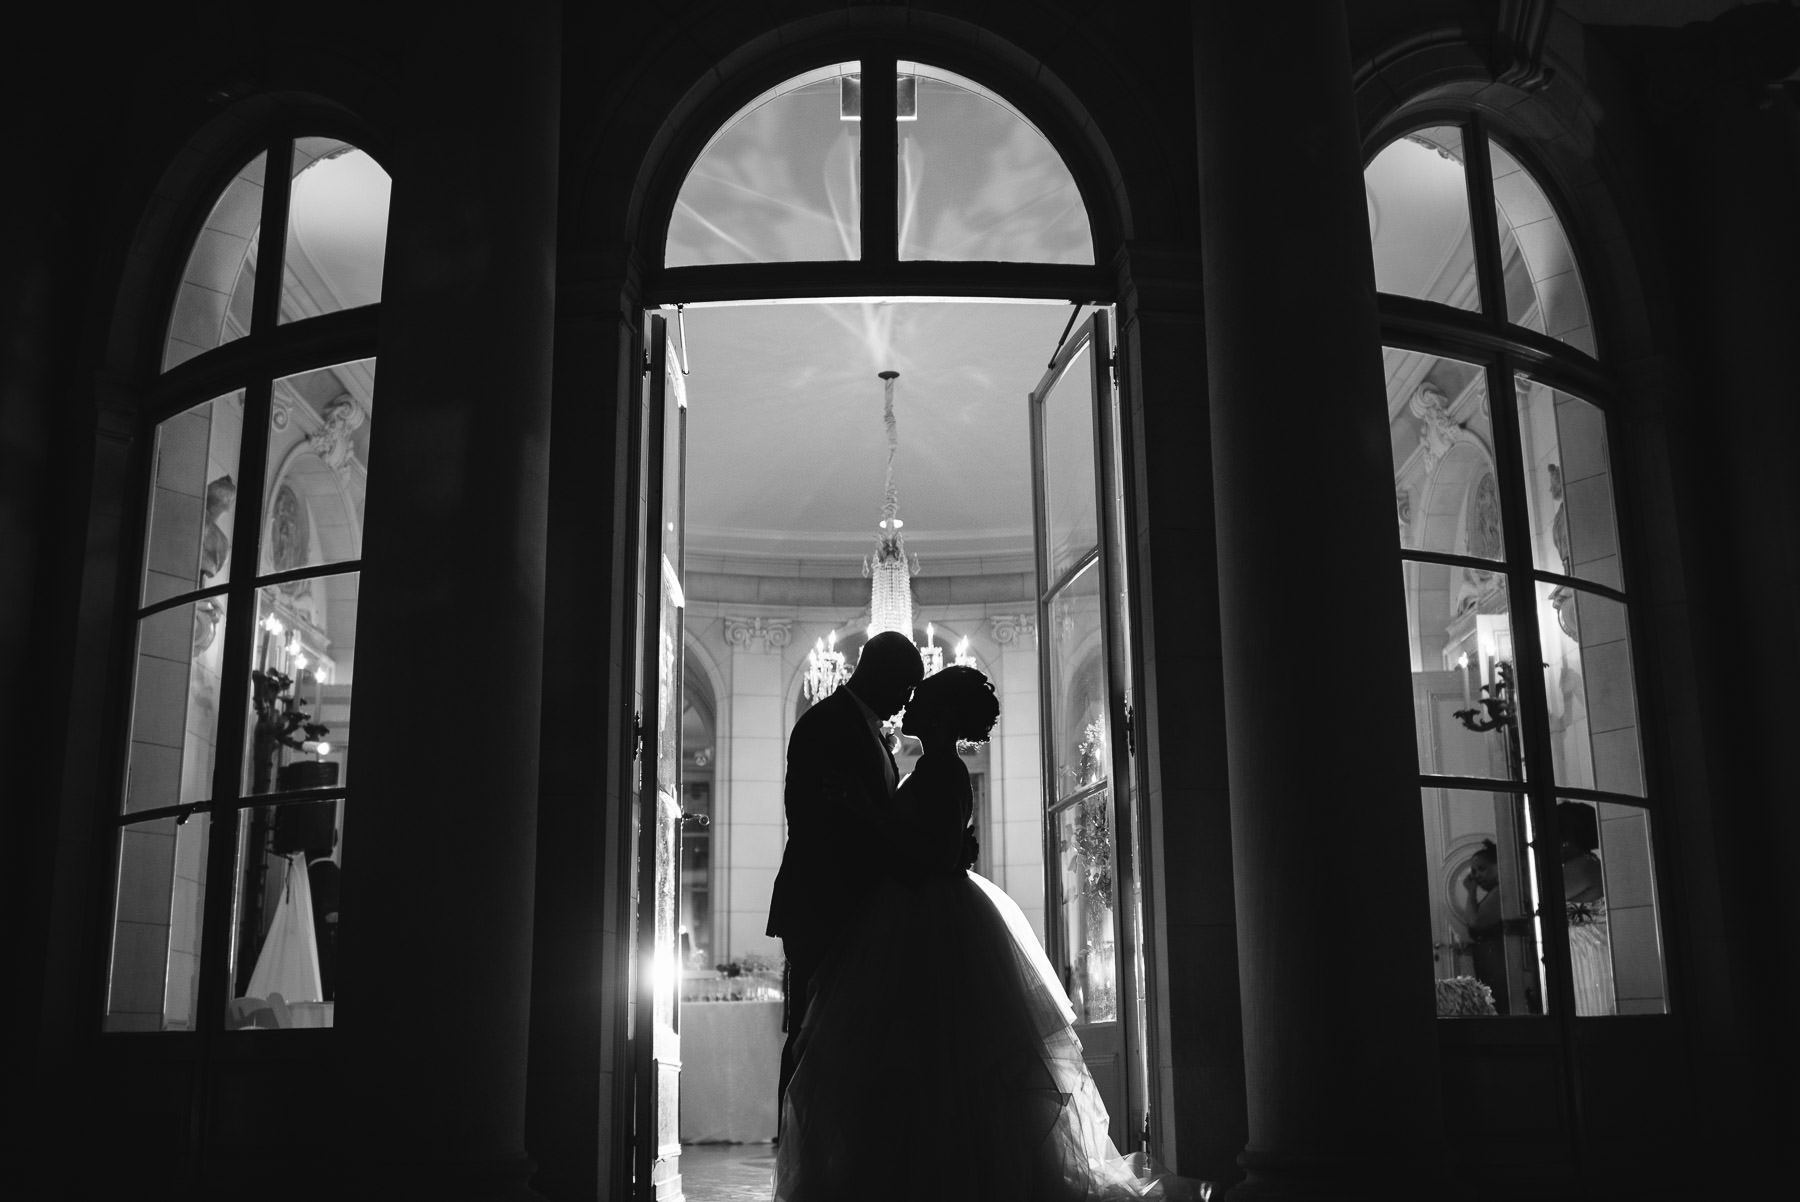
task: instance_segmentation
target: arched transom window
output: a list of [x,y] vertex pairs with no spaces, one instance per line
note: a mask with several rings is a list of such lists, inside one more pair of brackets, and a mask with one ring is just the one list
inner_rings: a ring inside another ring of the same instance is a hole
[[668,231],[664,262],[670,267],[762,263],[857,261],[985,261],[1089,265],[1095,262],[1092,233],[1077,183],[1051,142],[1014,105],[979,83],[938,67],[910,61],[889,62],[892,98],[866,87],[862,62],[826,65],[787,80],[752,100],[721,126],[703,148],[678,192]]

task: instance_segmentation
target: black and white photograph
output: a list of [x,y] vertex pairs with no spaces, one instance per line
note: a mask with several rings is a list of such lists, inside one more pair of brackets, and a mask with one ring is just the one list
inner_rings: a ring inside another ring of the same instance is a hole
[[1688,1202],[1777,1196],[1800,1140],[1800,772],[1800,222],[1800,0],[694,0],[685,4],[171,1],[110,9],[35,4],[11,16],[0,118],[15,154],[0,196],[0,796],[13,923],[0,1196],[32,1200],[334,1202]]

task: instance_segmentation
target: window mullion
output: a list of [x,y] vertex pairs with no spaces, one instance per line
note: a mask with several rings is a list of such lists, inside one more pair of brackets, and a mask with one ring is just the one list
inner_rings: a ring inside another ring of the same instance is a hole
[[864,265],[889,266],[897,261],[898,138],[896,120],[897,65],[894,56],[865,57],[861,63],[861,151],[860,180],[861,260]]
[[[256,571],[260,554],[272,384],[266,369],[247,380],[230,580],[213,780],[199,988],[196,1022],[207,1047],[222,1025],[230,989],[229,953],[242,768],[249,704],[249,664],[256,633]],[[270,146],[259,240],[251,333],[260,348],[278,318],[290,190],[290,144],[284,139]]]
[[266,162],[262,220],[258,233],[258,248],[250,336],[264,342],[277,328],[283,279],[285,274],[284,257],[292,179],[292,145],[286,138],[270,145]]
[[1526,795],[1533,826],[1532,845],[1540,886],[1539,919],[1547,971],[1545,984],[1555,1003],[1545,1009],[1566,1018],[1573,1016],[1574,997],[1568,970],[1567,932],[1562,913],[1564,890],[1560,857],[1552,825],[1555,801],[1552,756],[1545,713],[1542,645],[1537,623],[1536,578],[1534,573],[1514,382],[1515,362],[1504,354],[1490,376],[1490,397],[1494,428],[1493,446],[1498,472],[1514,651],[1514,712],[1524,769]]
[[1493,194],[1492,173],[1485,127],[1478,117],[1472,116],[1464,134],[1464,161],[1479,292],[1483,314],[1494,328],[1503,330],[1509,322],[1502,261],[1499,248],[1498,220]]

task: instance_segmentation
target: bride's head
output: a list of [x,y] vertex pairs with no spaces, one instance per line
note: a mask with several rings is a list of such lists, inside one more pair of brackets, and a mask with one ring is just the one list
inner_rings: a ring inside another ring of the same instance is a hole
[[987,739],[997,719],[1000,709],[993,685],[985,674],[972,667],[950,666],[926,678],[916,686],[906,708],[903,729],[907,734],[922,738],[937,729],[960,742],[981,742]]

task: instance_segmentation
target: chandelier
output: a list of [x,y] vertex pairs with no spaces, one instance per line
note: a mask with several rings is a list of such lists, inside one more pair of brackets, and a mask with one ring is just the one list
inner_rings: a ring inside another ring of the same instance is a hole
[[[876,554],[863,560],[863,575],[871,581],[870,618],[866,632],[868,637],[891,631],[912,638],[914,611],[910,580],[920,569],[918,557],[906,550],[894,476],[894,467],[898,444],[894,406],[895,370],[885,370],[877,374],[884,384],[884,424],[888,446],[882,515],[875,538]],[[816,640],[808,661],[802,684],[804,694],[816,704],[849,678],[850,672],[844,655],[835,650],[836,630],[825,639]],[[943,668],[943,649],[936,644],[934,624],[927,623],[927,645],[919,650],[927,677]],[[975,660],[968,652],[968,641],[965,637],[956,645],[954,663],[973,668]]]

